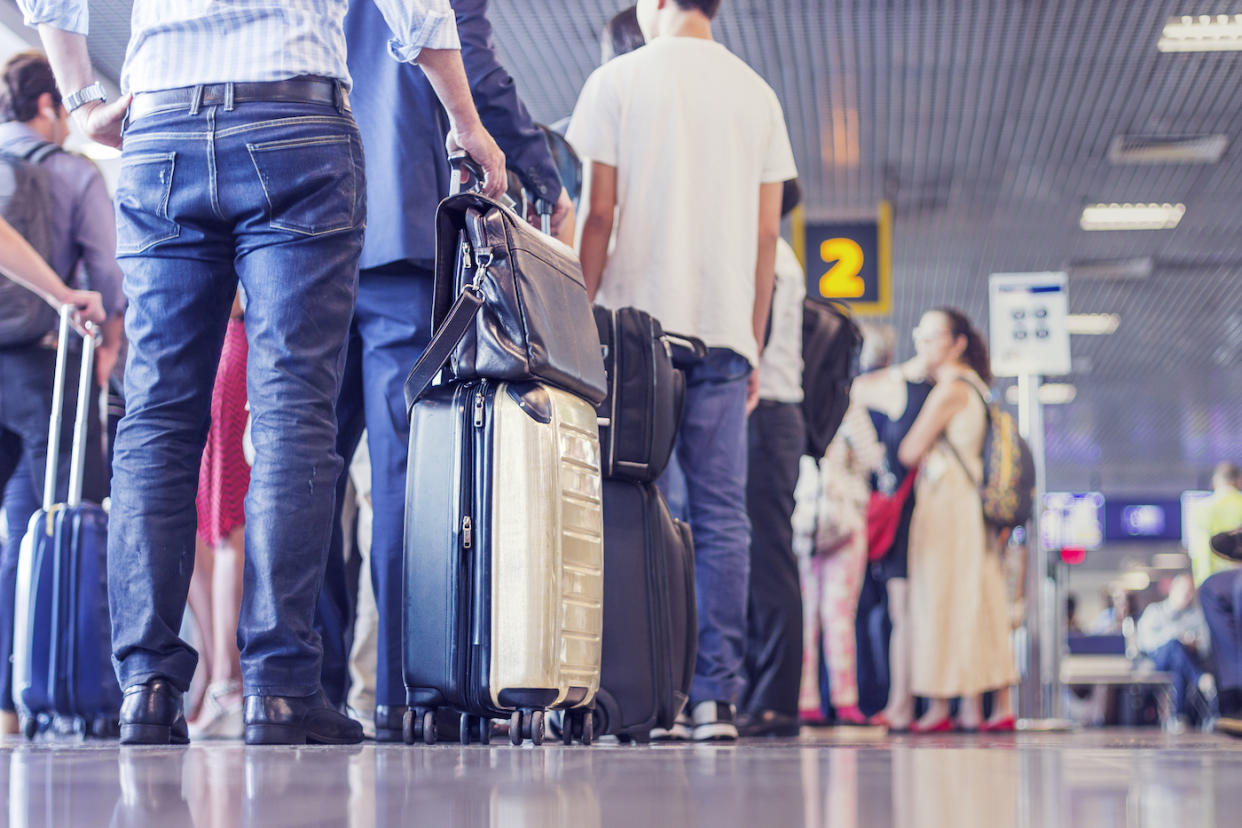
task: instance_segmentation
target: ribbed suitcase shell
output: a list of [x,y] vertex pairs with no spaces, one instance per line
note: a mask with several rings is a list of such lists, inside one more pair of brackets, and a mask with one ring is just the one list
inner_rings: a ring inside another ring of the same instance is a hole
[[602,499],[595,408],[580,398],[546,385],[478,382],[448,385],[429,392],[413,408],[407,492],[403,665],[410,706],[452,706],[474,715],[500,716],[516,709],[588,706],[599,687],[603,612]]

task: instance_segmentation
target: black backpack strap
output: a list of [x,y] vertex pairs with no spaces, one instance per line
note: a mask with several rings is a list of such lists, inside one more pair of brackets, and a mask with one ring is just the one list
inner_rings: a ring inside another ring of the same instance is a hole
[[58,145],[51,142],[39,142],[21,156],[24,161],[35,164],[40,164],[50,156],[64,150]]
[[465,337],[484,302],[483,292],[475,286],[469,286],[459,295],[422,355],[410,371],[404,385],[404,393],[407,413],[421,396],[450,357],[453,351]]

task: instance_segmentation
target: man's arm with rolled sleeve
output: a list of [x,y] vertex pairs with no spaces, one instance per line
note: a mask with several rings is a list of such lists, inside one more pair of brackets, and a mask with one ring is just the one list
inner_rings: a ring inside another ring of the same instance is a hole
[[395,36],[389,43],[389,51],[396,60],[418,63],[449,116],[451,130],[446,144],[449,150],[464,149],[484,168],[484,192],[496,198],[508,188],[504,154],[484,126],[476,109],[464,68],[454,11],[448,0],[373,0]]
[[499,62],[492,39],[492,27],[486,16],[489,0],[453,0],[463,59],[475,102],[483,122],[505,152],[508,166],[518,172],[524,184],[536,197],[556,206],[553,218],[553,232],[558,234],[566,219],[572,219],[572,203],[564,189],[543,133],[536,125],[519,97],[513,78]]
[[[26,24],[37,28],[62,95],[69,95],[91,85],[96,79],[86,42],[89,25],[88,0],[18,0]],[[123,95],[119,100],[108,103],[93,101],[78,108],[72,114],[72,118],[89,137],[98,142],[116,148],[121,144],[121,124],[131,96]]]

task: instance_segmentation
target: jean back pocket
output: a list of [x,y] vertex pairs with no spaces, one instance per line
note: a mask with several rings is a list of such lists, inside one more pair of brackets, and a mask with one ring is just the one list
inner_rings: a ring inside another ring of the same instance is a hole
[[137,153],[123,158],[116,196],[117,238],[117,256],[140,254],[157,244],[179,237],[180,226],[169,217],[169,205],[175,169],[176,154],[172,152],[160,153]]
[[347,135],[327,135],[246,144],[265,196],[269,211],[269,224],[274,229],[305,235],[320,235],[352,229],[359,223],[356,214],[356,175],[351,138]]

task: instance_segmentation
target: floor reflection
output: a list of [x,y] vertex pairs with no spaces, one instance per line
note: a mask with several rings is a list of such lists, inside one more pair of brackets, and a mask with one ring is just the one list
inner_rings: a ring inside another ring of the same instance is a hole
[[1172,826],[1198,828],[1235,825],[1242,808],[1242,744],[1202,737],[1178,741],[1149,737],[1085,735],[1054,738],[846,740],[822,735],[798,742],[772,742],[733,747],[704,746],[561,748],[457,747],[249,748],[236,744],[120,750],[114,746],[33,746],[10,742],[0,745],[0,779],[5,780],[2,824],[18,828],[101,825],[218,828],[237,826],[480,826],[514,828],[553,826],[639,828],[668,825],[715,827],[737,825],[855,828],[1031,828],[1035,826]]

